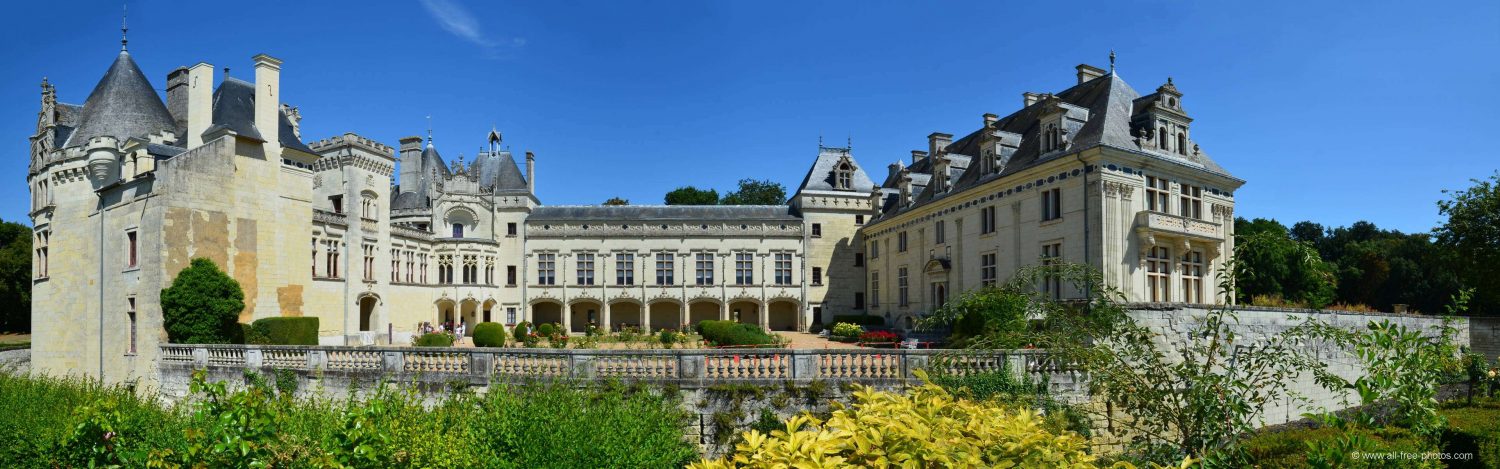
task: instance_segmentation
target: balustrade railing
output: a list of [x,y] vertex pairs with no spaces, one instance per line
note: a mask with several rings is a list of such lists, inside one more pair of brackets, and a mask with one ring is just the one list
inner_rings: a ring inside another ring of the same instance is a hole
[[305,346],[203,345],[169,344],[160,346],[162,373],[201,368],[273,368],[314,371],[325,370],[379,374],[410,375],[509,381],[537,379],[613,379],[671,382],[689,386],[718,382],[749,381],[808,381],[815,380],[869,382],[916,381],[915,371],[924,369],[933,374],[970,375],[978,373],[1053,374],[1070,372],[1070,368],[1043,350],[1009,350],[975,351],[966,350],[848,349],[801,350],[777,349],[716,350],[552,350],[546,349]]

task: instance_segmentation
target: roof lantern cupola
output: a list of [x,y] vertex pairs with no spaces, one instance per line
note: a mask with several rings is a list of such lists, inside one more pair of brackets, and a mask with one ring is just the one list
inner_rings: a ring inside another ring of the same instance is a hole
[[1190,137],[1189,127],[1193,119],[1188,116],[1181,103],[1182,95],[1170,76],[1165,83],[1158,87],[1155,93],[1139,98],[1136,102],[1137,115],[1133,119],[1133,125],[1137,136],[1145,138],[1140,141],[1143,148],[1184,156],[1195,154],[1194,145]]

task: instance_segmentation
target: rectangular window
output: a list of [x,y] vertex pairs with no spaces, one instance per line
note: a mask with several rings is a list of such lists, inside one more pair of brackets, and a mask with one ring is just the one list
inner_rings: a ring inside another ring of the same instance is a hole
[[391,274],[390,282],[395,283],[400,281],[400,255],[399,250],[394,249],[390,250],[391,266],[390,270]]
[[616,285],[625,286],[634,285],[634,253],[616,253]]
[[860,225],[864,224],[865,216],[861,214],[859,215],[855,215],[855,223]]
[[551,253],[538,254],[538,285],[555,285],[556,280],[555,276],[556,262],[555,264],[556,255]]
[[903,232],[898,233],[898,252],[907,252],[907,234],[904,230]]
[[507,270],[506,285],[511,286],[516,285],[517,275],[517,266],[513,265],[508,265]]
[[507,236],[517,236],[517,223],[511,222],[507,224]]
[[1202,187],[1182,184],[1180,186],[1181,194],[1179,208],[1181,216],[1194,219],[1202,219]]
[[[1053,243],[1042,246],[1042,266],[1054,266],[1060,264],[1061,260],[1061,243]],[[1053,299],[1061,299],[1061,278],[1056,273],[1045,275],[1042,280],[1043,284],[1042,286],[1043,292]]]
[[880,291],[879,272],[871,272],[870,277],[870,304],[872,308],[880,306]]
[[754,283],[753,266],[753,253],[736,253],[735,267],[736,273],[735,279],[737,285],[750,285]]
[[1183,299],[1185,303],[1200,304],[1205,303],[1203,295],[1203,273],[1205,264],[1202,251],[1190,251],[1183,256],[1181,269]]
[[1147,280],[1150,302],[1164,302],[1171,301],[1170,286],[1170,279],[1172,259],[1168,248],[1164,247],[1154,247],[1149,249],[1146,261]]
[[870,259],[879,259],[879,241],[871,241],[869,249],[870,255]]
[[821,223],[811,223],[811,236],[815,238],[821,237]]
[[864,292],[854,292],[854,309],[861,310],[865,308],[865,296]]
[[517,308],[513,307],[506,307],[506,319],[507,325],[513,325],[517,323]]
[[981,254],[981,265],[980,272],[981,282],[983,286],[995,286],[997,281],[997,253]]
[[368,244],[363,246],[364,256],[364,280],[369,281],[375,281],[374,271],[376,246]]
[[935,240],[935,244],[941,244],[945,243],[946,234],[945,225],[946,225],[945,220],[939,220],[935,223],[934,230]]
[[1169,184],[1167,180],[1151,176],[1146,176],[1146,192],[1147,210],[1156,212],[1167,213],[1169,201]]
[[980,219],[981,234],[986,234],[993,233],[997,230],[996,223],[996,207],[991,206],[981,208]]
[[898,270],[898,306],[905,307],[909,305],[908,282],[907,267],[900,267]]
[[788,253],[776,253],[774,258],[775,282],[778,285],[790,285],[792,282],[792,254]]
[[591,253],[579,253],[576,267],[577,273],[577,285],[594,285],[595,275],[594,269],[595,255]]
[[812,285],[822,285],[822,267],[812,267]]
[[343,214],[342,195],[335,195],[329,197],[334,213]]
[[696,275],[695,277],[696,285],[712,285],[714,282],[714,262],[712,253],[698,253],[696,256]]
[[428,262],[430,255],[425,253],[419,255],[420,261],[420,280],[422,284],[426,284],[428,281],[427,272],[428,274]]
[[674,254],[670,253],[656,253],[656,284],[666,286],[674,285],[675,279],[675,267]]
[[339,246],[337,241],[325,241],[326,258],[327,263],[325,271],[329,278],[339,278],[338,260],[339,254]]
[[127,249],[127,257],[126,268],[134,268],[138,266],[138,246],[137,231],[130,231],[126,233]]
[[1041,207],[1042,211],[1041,218],[1044,222],[1061,218],[1062,213],[1061,206],[1061,193],[1060,188],[1055,188],[1042,191],[1042,203]]
[[128,332],[127,355],[135,355],[137,352],[137,325],[136,302],[136,298],[130,296],[127,300]]
[[[40,231],[35,234],[35,258],[33,262],[35,278],[40,279],[48,278],[48,266],[49,250],[48,243],[50,236],[50,232],[46,231]],[[314,264],[316,264],[316,241],[314,247]]]
[[855,253],[854,266],[857,267],[861,267],[865,265],[865,257],[864,253],[859,253]]

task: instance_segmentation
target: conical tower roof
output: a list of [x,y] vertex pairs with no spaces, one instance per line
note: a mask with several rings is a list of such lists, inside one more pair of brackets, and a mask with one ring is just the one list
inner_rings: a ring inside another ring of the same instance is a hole
[[127,52],[122,50],[84,103],[77,130],[72,133],[64,147],[82,145],[93,137],[110,136],[123,140],[127,138],[147,135],[166,130],[175,130],[176,126],[170,113],[145,76]]

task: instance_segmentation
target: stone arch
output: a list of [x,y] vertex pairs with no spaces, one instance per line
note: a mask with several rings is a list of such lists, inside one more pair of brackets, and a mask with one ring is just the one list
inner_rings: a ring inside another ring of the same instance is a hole
[[465,336],[471,335],[474,328],[478,321],[480,304],[478,300],[471,298],[467,298],[460,301],[459,306],[459,314],[454,323],[455,328],[458,326],[460,321],[465,325]]
[[610,312],[611,330],[619,330],[624,327],[632,327],[644,329],[647,324],[643,314],[644,310],[644,305],[640,301],[628,299],[613,300],[609,304]]
[[729,320],[759,326],[762,306],[759,301],[750,299],[734,299],[728,304]]
[[364,332],[377,331],[380,323],[379,311],[380,301],[378,296],[373,294],[362,294],[357,299],[357,304],[359,308],[359,321],[358,330]]
[[434,303],[435,307],[435,316],[433,322],[434,328],[441,328],[442,325],[450,321],[455,321],[457,312],[458,304],[454,299],[448,298],[443,298],[438,300]]
[[531,303],[531,316],[533,324],[554,323],[561,324],[563,320],[563,315],[564,305],[556,300],[538,300]]
[[781,299],[770,301],[766,309],[767,321],[769,329],[779,331],[794,331],[799,329],[800,322],[799,320],[801,308],[799,303],[793,300]]
[[688,314],[689,324],[693,325],[706,320],[719,320],[723,306],[718,300],[712,299],[700,299],[689,302],[688,307]]
[[669,299],[663,299],[649,302],[647,308],[648,314],[649,326],[651,330],[670,329],[678,329],[682,326],[683,318],[683,304],[677,300]]
[[570,326],[571,332],[587,332],[589,324],[598,325],[602,322],[602,312],[603,310],[602,303],[598,300],[590,298],[588,299],[577,299],[569,302],[569,306]]
[[482,313],[481,322],[500,322],[496,316],[496,306],[498,303],[494,298],[487,298],[482,304]]
[[445,212],[443,219],[452,231],[453,237],[460,238],[465,236],[477,227],[478,216],[471,210],[465,207],[454,207]]

